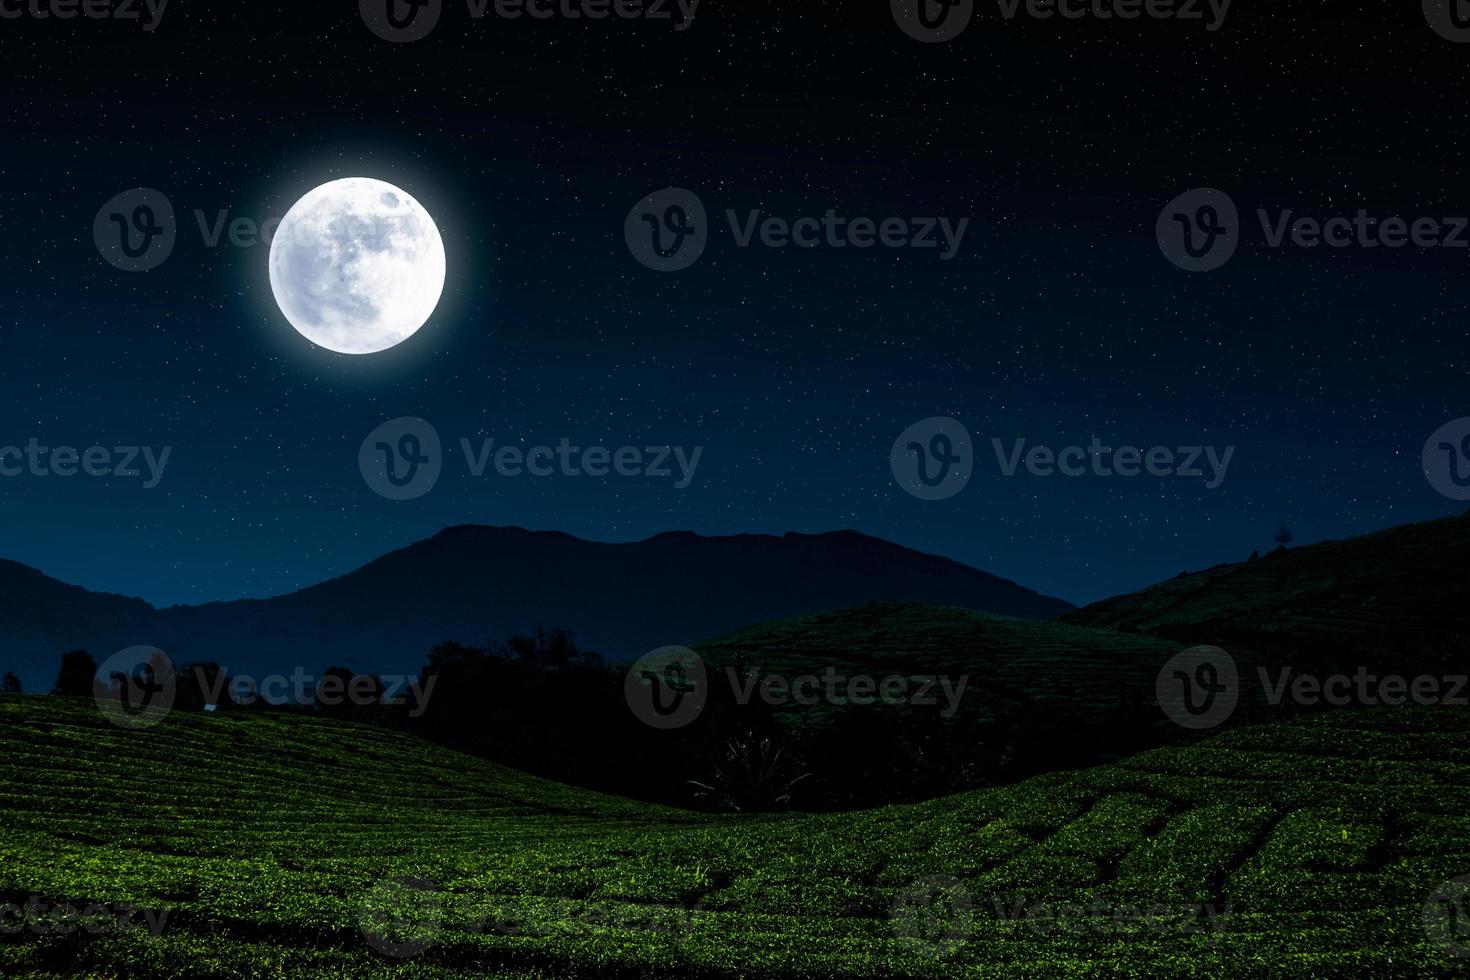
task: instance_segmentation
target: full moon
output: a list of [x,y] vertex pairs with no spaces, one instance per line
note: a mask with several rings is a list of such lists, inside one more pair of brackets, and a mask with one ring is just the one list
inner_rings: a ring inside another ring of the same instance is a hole
[[301,198],[285,215],[270,245],[269,274],[274,296],[284,316],[299,333],[319,346],[344,354],[371,354],[396,346],[418,331],[431,316],[441,297],[446,275],[446,256],[441,236],[431,216],[412,196],[392,185],[373,178],[353,177],[322,184]]

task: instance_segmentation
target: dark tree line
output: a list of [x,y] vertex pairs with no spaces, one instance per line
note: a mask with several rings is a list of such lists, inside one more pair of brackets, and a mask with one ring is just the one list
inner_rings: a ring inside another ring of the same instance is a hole
[[[337,665],[323,673],[314,705],[239,704],[226,693],[212,700],[209,692],[229,692],[232,682],[217,663],[190,664],[176,673],[174,711],[294,711],[397,729],[549,779],[624,796],[687,807],[744,812],[790,809],[839,810],[924,799],[1118,757],[1155,742],[1159,714],[1140,692],[1121,689],[1103,706],[1089,707],[1081,691],[1065,692],[1042,702],[1023,692],[989,691],[947,719],[935,708],[873,704],[788,709],[737,694],[734,678],[744,678],[753,666],[742,662],[709,669],[706,706],[694,723],[668,732],[647,726],[630,711],[623,692],[628,665],[606,663],[599,654],[581,649],[567,631],[542,631],[483,648],[444,642],[431,650],[420,673],[419,690],[431,692],[424,703],[381,703],[382,681]],[[73,651],[63,656],[54,693],[90,697],[97,664],[85,651]],[[341,691],[354,684],[368,696],[351,701],[322,699],[324,684]]]

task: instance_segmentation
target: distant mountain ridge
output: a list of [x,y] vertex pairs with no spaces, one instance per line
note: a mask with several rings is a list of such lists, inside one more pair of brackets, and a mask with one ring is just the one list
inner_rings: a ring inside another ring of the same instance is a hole
[[1053,618],[1074,609],[1072,605],[971,567],[857,532],[709,537],[676,531],[629,543],[597,543],[560,533],[463,524],[393,552],[347,574],[279,597],[157,609],[140,599],[102,594],[56,581],[25,565],[0,561],[0,670],[16,670],[29,690],[49,689],[63,650],[85,648],[99,660],[128,645],[160,646],[178,663],[212,659],[239,673],[289,672],[298,665],[313,673],[335,663],[370,672],[416,673],[433,645],[444,640],[483,644],[544,627],[573,630],[582,646],[622,660],[667,644],[692,644],[759,622],[879,601],[935,603],[1019,618]]

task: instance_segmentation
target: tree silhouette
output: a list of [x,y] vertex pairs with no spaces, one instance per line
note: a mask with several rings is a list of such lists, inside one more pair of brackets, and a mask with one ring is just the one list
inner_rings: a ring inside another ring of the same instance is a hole
[[63,655],[60,669],[52,693],[59,695],[87,697],[92,695],[94,679],[97,672],[97,665],[93,657],[84,650],[75,650]]
[[0,681],[0,693],[21,693],[22,689],[21,680],[12,672],[7,671],[4,676],[3,681]]
[[[230,695],[230,678],[226,670],[214,662],[190,663],[178,672],[176,698],[173,708],[181,710],[202,711],[209,703],[214,705],[213,710],[229,710],[237,707]],[[218,691],[218,702],[211,699],[211,693]]]
[[322,677],[318,682],[314,697],[316,708],[325,716],[343,719],[360,718],[371,721],[382,699],[384,686],[380,678],[370,674],[357,674],[345,667],[333,666],[324,671]]
[[1286,523],[1282,522],[1275,533],[1274,538],[1279,550],[1285,550],[1294,539],[1293,533]]

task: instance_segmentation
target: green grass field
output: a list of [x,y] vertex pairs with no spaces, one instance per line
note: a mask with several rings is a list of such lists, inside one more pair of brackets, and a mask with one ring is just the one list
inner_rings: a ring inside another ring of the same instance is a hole
[[[1470,963],[1425,904],[1447,880],[1470,871],[1470,712],[1441,708],[1319,715],[1293,724],[1241,728],[1189,747],[1160,748],[1105,767],[1041,776],[1013,786],[860,813],[737,817],[696,815],[572,790],[386,731],[284,715],[214,716],[177,712],[155,730],[128,732],[102,721],[89,702],[49,697],[0,697],[0,903],[0,973],[40,977],[501,976],[505,977],[988,976],[1458,976]],[[168,911],[161,927],[61,932],[46,908],[61,903]],[[22,925],[15,906],[41,909]]]

